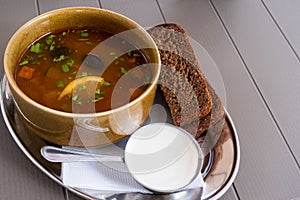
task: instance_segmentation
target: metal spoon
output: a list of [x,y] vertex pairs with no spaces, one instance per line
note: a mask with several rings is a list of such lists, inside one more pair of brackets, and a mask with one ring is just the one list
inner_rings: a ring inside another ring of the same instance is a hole
[[88,152],[72,149],[65,149],[57,147],[51,146],[45,146],[41,148],[41,153],[44,158],[51,162],[70,162],[91,161],[109,161],[120,162],[124,162],[124,158],[120,156],[116,156],[101,154],[95,154]]

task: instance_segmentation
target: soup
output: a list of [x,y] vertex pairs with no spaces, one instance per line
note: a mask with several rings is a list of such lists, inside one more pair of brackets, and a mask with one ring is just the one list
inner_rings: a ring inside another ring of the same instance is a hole
[[76,29],[70,29],[49,33],[39,38],[28,47],[21,57],[15,71],[15,79],[17,84],[23,92],[35,101],[50,108],[62,111],[83,113],[98,112],[106,111],[126,104],[139,96],[145,91],[152,79],[152,70],[146,56],[143,51],[119,37],[103,31],[90,28]]

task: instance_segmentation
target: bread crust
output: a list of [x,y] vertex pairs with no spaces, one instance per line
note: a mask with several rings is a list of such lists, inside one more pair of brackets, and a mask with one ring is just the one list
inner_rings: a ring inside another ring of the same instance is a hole
[[213,134],[221,133],[224,125],[225,117],[225,113],[220,99],[201,71],[200,66],[190,43],[187,32],[179,25],[171,23],[172,24],[162,24],[154,27],[149,30],[148,31],[154,40],[159,50],[161,58],[162,66],[161,74],[159,80],[160,87],[171,113],[174,124],[183,128],[193,135],[196,139],[206,133]]
[[209,93],[205,78],[200,69],[200,67],[186,32],[183,28],[176,24],[164,24],[153,27],[148,31],[154,40],[158,48],[160,53],[162,66],[161,73],[159,80],[160,87],[169,106],[174,124],[178,126],[182,126],[200,118],[204,117],[210,113],[212,106],[212,100]]

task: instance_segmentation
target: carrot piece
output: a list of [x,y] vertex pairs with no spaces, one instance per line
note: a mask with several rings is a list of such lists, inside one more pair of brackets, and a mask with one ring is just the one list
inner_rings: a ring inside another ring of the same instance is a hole
[[22,78],[29,79],[31,79],[35,70],[36,69],[27,66],[23,66],[21,70],[18,72],[18,76]]

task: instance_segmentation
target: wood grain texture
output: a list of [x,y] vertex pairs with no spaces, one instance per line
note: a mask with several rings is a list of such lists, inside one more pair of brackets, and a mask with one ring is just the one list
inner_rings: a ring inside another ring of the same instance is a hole
[[144,27],[151,27],[158,24],[163,23],[163,18],[161,14],[158,6],[155,0],[128,0],[124,1],[116,0],[101,0],[101,4],[104,9],[108,9],[114,11],[115,11],[128,17],[134,20],[138,23]]
[[[0,137],[1,135],[0,146],[0,156],[1,160],[0,167],[0,199],[10,199],[37,200],[51,200],[55,199],[60,200],[65,200],[62,188],[52,180],[44,174],[32,163],[29,160],[23,153],[15,143],[6,128],[2,122],[1,124],[1,130]],[[0,120],[3,121],[1,116]]]
[[[271,116],[265,104],[242,61],[212,7],[207,1],[203,1],[188,0],[184,1],[176,0],[161,0],[159,2],[165,17],[168,22],[175,22],[179,23],[188,30],[191,36],[206,48],[217,64],[222,75],[224,81],[227,97],[227,103],[225,104],[235,123],[240,138],[241,148],[241,162],[240,169],[235,184],[238,193],[241,199],[290,199],[299,196],[299,170],[289,150]],[[237,3],[238,1],[229,0],[227,1],[218,1],[233,12],[240,12],[240,14],[232,18],[236,20],[239,18],[242,22],[247,8],[253,17],[258,14],[256,10],[251,11],[252,7],[243,5],[243,8],[234,7],[233,2]],[[253,45],[248,38],[244,38],[244,41],[248,41],[249,45]],[[244,30],[239,27],[235,27],[240,31]],[[242,11],[237,9],[245,9]]]
[[300,1],[296,0],[280,1],[282,0],[263,0],[263,1],[268,10],[276,22],[279,27],[290,43],[290,44],[294,49],[298,56],[299,58],[300,54],[300,25],[299,27],[300,21]]
[[42,13],[55,9],[66,7],[82,6],[95,7],[100,7],[99,2],[100,1],[94,0],[50,0],[52,1],[46,0],[38,0],[39,4],[39,9],[40,13]]
[[[16,0],[3,0],[2,2],[1,0],[0,15],[0,23],[2,27],[0,33],[0,51],[1,55],[0,59],[2,65],[3,61],[3,57],[2,55],[4,55],[5,48],[10,38],[19,27],[23,25],[26,21],[32,18],[36,15],[36,9],[35,5],[34,0],[31,0],[27,2],[20,2]],[[0,73],[2,76],[3,72],[3,67],[1,67],[0,69]],[[18,9],[19,7],[23,7],[23,9],[19,11]]]
[[235,191],[234,190],[233,186],[229,188],[228,191],[218,200],[237,200],[239,199]]
[[[0,167],[0,199],[13,199],[36,200],[44,199],[47,200],[51,200],[55,199],[60,200],[64,199],[62,188],[47,177],[30,162],[20,150],[13,140],[5,126],[2,116],[0,118],[0,134],[1,138],[0,143],[0,160],[1,158]],[[0,53],[3,55],[7,42],[16,30],[28,20],[37,15],[37,9],[34,1],[3,0],[1,2],[0,23],[2,27],[0,34]],[[3,68],[1,67],[0,73],[2,78],[3,72]],[[0,57],[0,62],[3,63],[3,57]]]
[[237,0],[225,1],[215,0],[214,3],[226,26],[245,62],[249,70],[265,99],[297,160],[300,161],[300,147],[299,143],[300,139],[299,128],[300,114],[299,116],[300,106],[300,83],[299,79],[300,75],[300,64],[298,60],[278,28],[260,1]]

